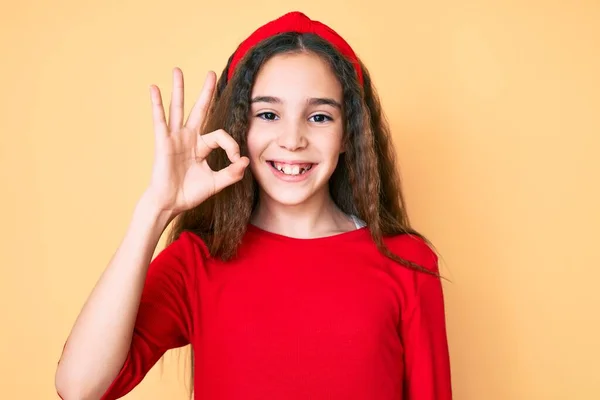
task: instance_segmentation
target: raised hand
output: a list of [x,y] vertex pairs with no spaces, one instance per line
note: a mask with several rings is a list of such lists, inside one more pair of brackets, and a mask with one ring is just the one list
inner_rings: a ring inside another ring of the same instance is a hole
[[[183,121],[184,97],[183,73],[176,67],[173,71],[173,84],[168,123],[166,119],[160,89],[154,85],[150,87],[155,136],[155,155],[150,185],[147,192],[159,208],[174,215],[195,207],[214,194],[240,180],[249,162],[248,157],[241,157],[239,146],[230,135],[222,129],[201,135],[200,130],[208,112],[216,82],[216,75],[211,70],[208,74],[201,92],[186,121]],[[219,171],[213,171],[205,160],[210,152],[219,147],[224,149],[232,164]]]

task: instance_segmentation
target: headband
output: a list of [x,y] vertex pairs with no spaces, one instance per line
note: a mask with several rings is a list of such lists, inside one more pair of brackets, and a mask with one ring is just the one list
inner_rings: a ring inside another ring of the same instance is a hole
[[239,62],[251,48],[263,40],[278,34],[287,32],[312,33],[317,35],[327,41],[352,63],[356,72],[359,82],[363,85],[363,75],[356,55],[348,43],[338,34],[332,29],[326,25],[318,21],[312,20],[300,12],[291,12],[271,21],[259,28],[240,44],[233,56],[228,72],[228,81],[232,78],[236,67]]

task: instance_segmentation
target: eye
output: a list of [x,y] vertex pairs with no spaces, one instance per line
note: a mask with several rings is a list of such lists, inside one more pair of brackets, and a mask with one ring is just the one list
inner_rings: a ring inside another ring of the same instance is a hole
[[314,120],[312,122],[321,123],[329,121],[332,121],[332,118],[326,115],[322,114],[315,114],[317,115],[313,115],[310,119]]
[[262,119],[269,120],[275,120],[277,117],[275,113],[269,112],[264,112],[259,114],[258,113],[257,117]]

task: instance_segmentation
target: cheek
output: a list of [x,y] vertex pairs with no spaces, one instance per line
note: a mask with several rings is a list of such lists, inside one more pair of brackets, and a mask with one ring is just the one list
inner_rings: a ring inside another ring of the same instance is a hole
[[246,143],[249,153],[248,155],[251,161],[261,161],[260,158],[267,149],[276,141],[277,131],[272,127],[258,121],[259,122],[249,124],[248,132],[246,138]]
[[264,140],[256,129],[250,126],[247,134],[246,141],[247,146],[249,154],[248,155],[251,160],[255,158],[259,157],[264,147]]
[[248,153],[247,155],[250,161],[249,167],[251,172],[256,176],[257,172],[256,168],[260,161],[260,156],[262,152],[259,143],[257,143],[257,135],[252,134],[249,130],[246,141],[247,149]]
[[331,132],[331,135],[329,135],[322,141],[321,146],[323,150],[329,157],[333,159],[338,157],[343,150],[343,134],[340,132]]

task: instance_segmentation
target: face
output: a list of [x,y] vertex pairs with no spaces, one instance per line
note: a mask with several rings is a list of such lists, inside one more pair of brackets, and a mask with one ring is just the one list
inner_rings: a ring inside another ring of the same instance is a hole
[[335,169],[342,149],[343,126],[342,87],[325,61],[313,54],[300,53],[277,55],[264,64],[258,74],[253,88],[250,121],[247,139],[251,170],[260,187],[262,201],[272,201],[285,205],[298,205],[308,201],[329,196],[328,181]]

